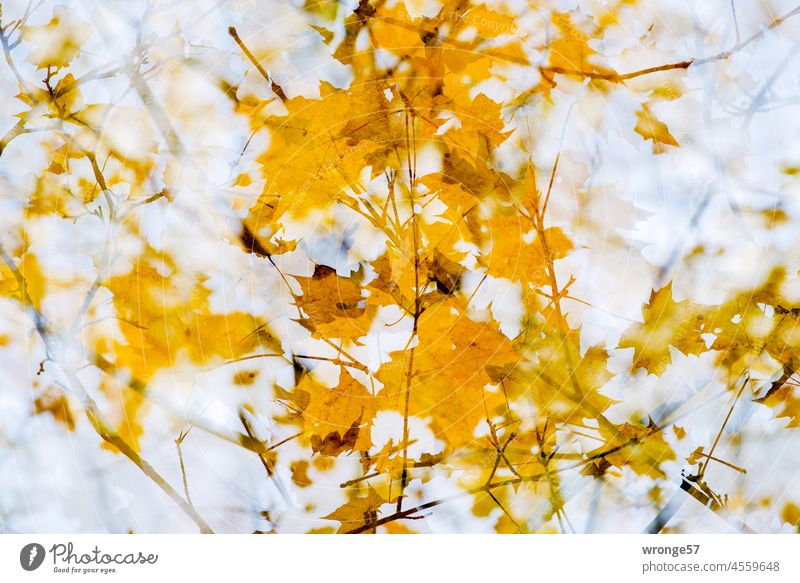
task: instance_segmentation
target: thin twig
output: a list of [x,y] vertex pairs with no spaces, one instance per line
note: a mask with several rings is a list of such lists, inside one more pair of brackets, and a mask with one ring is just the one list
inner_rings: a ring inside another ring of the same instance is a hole
[[234,26],[231,26],[227,29],[230,35],[259,72],[267,81],[269,83],[272,90],[282,101],[287,101],[287,97],[281,86],[274,81],[269,74],[258,61],[255,56],[251,53],[238,34]]
[[183,483],[186,501],[193,506],[189,490],[188,482],[182,450],[182,444],[188,434],[191,430],[191,427],[180,434],[178,438],[175,439],[176,448],[178,454]]
[[[274,484],[282,497],[289,505],[293,505],[288,493],[279,478],[275,473],[274,463],[267,452],[259,452],[258,456],[266,472],[268,477]],[[255,433],[244,409],[240,409],[239,414],[239,418],[249,438],[253,441],[264,442],[256,437]],[[268,452],[270,448],[266,448]],[[284,440],[284,442],[289,440]]]
[[603,80],[615,83],[619,83],[642,76],[654,73],[679,69],[686,69],[690,67],[725,60],[743,49],[800,12],[800,5],[794,8],[745,40],[737,42],[732,48],[704,58],[692,58],[681,61],[650,67],[622,74],[611,72],[588,71],[554,66],[540,66],[539,70],[552,73],[576,76],[597,80]]

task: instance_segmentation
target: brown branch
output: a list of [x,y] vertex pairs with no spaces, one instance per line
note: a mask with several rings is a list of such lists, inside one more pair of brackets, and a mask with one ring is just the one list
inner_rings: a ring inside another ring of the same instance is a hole
[[516,528],[519,533],[525,532],[527,530],[524,526],[519,524],[505,507],[495,495],[491,491],[487,492],[490,497],[496,504]]
[[[409,129],[409,114],[406,110],[405,119],[405,126],[409,180],[410,205],[412,214],[412,223],[414,251],[414,264],[415,294],[413,320],[411,339],[418,337],[419,322],[421,313],[420,272],[420,237],[414,198],[414,194],[416,178],[416,151],[414,151],[414,160],[412,164],[412,150],[416,145],[416,133],[410,134]],[[410,396],[414,375],[415,346],[410,348],[409,355],[404,399],[403,420],[403,463],[401,477],[400,491],[397,501],[397,511],[401,512],[404,496],[404,491],[409,479],[408,462]],[[413,128],[414,122],[412,118],[411,123]]]
[[[296,358],[329,362],[338,365],[357,369],[365,373],[369,373],[369,368],[365,365],[350,357],[350,360],[343,360],[339,358],[317,356],[302,354],[295,354],[295,358]],[[347,353],[342,352],[346,357]]]
[[539,66],[540,71],[559,74],[577,76],[591,79],[608,81],[614,83],[619,83],[642,76],[654,73],[679,69],[685,70],[694,65],[700,65],[725,60],[743,49],[800,12],[800,5],[776,19],[766,27],[744,40],[740,41],[730,49],[705,58],[692,58],[685,60],[646,68],[622,74],[611,72],[588,71],[552,66]]
[[131,461],[184,511],[197,525],[203,534],[213,534],[213,531],[195,509],[191,503],[185,499],[139,454],[123,439],[115,432],[110,429],[103,419],[100,411],[92,399],[88,395],[83,399],[87,417],[95,431],[108,443],[116,448]]
[[266,79],[274,93],[284,102],[288,100],[288,98],[280,85],[277,84],[249,50],[238,34],[234,26],[231,26],[227,29],[230,35],[262,76]]
[[704,463],[701,467],[697,477],[699,479],[703,477],[708,466],[711,460],[717,460],[713,456],[713,454],[725,428],[731,417],[734,409],[750,379],[748,374],[744,379],[741,386],[734,399],[722,424],[711,447]]
[[586,71],[555,66],[539,66],[540,71],[545,71],[551,73],[576,76],[597,80],[603,80],[615,83],[621,83],[627,80],[641,76],[658,72],[679,69],[687,69],[693,64],[698,62],[698,59],[690,59],[688,60],[651,67],[623,74],[592,71]]
[[[428,502],[406,510],[398,511],[385,517],[368,522],[346,533],[347,534],[357,534],[370,531],[378,527],[397,520],[410,518],[423,511],[464,497],[484,492],[488,492],[499,487],[509,486],[528,482],[537,481],[547,477],[549,471],[527,476],[520,476],[486,484],[439,499]],[[629,447],[640,443],[645,439],[663,430],[659,427],[654,427],[646,435],[635,437],[601,452],[590,455],[580,461],[560,469],[560,471],[567,471],[580,468],[593,461],[607,456]]]
[[182,478],[184,488],[185,498],[189,504],[193,505],[190,495],[184,460],[181,447],[183,442],[191,429],[191,427],[181,434],[175,440],[176,447],[178,455]]

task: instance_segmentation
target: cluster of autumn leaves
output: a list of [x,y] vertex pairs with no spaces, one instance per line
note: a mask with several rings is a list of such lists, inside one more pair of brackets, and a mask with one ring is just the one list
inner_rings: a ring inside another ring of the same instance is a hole
[[[299,322],[317,338],[327,338],[346,350],[375,329],[369,326],[377,311],[394,305],[412,325],[408,343],[376,370],[361,371],[363,363],[343,361],[338,385],[325,387],[308,372],[293,390],[280,395],[291,413],[282,421],[296,423],[313,454],[325,456],[360,455],[364,479],[355,481],[349,502],[329,517],[342,521],[340,532],[372,530],[379,519],[376,512],[382,504],[396,505],[395,516],[408,517],[407,484],[443,469],[468,468],[461,486],[487,490],[489,505],[504,509],[496,527],[501,531],[527,530],[507,509],[521,484],[529,484],[529,497],[548,501],[547,518],[560,514],[563,505],[553,456],[572,429],[595,421],[601,446],[587,453],[578,469],[593,476],[626,466],[643,475],[662,477],[661,462],[676,458],[657,427],[611,423],[603,414],[612,403],[600,390],[612,376],[607,367],[608,352],[600,345],[581,351],[579,330],[569,326],[560,303],[570,283],[558,280],[554,264],[572,251],[573,243],[560,227],[546,224],[549,189],[542,193],[532,162],[513,175],[502,172],[496,149],[509,138],[501,104],[473,88],[498,76],[496,65],[529,66],[512,18],[471,2],[446,2],[436,17],[410,17],[402,3],[364,2],[345,20],[344,35],[337,46],[325,30],[320,31],[338,60],[352,66],[354,78],[344,90],[322,82],[319,99],[286,98],[281,89],[273,98],[283,106],[278,114],[263,114],[264,102],[240,105],[257,126],[270,127],[271,145],[258,159],[267,185],[245,222],[244,247],[267,258],[297,244],[283,236],[284,224],[299,220],[319,220],[318,215],[336,204],[346,207],[384,238],[385,250],[346,276],[320,264],[312,276],[295,278],[303,292],[294,296]],[[476,290],[463,285],[467,275],[478,273],[480,285],[489,277],[517,281],[523,290],[524,320],[521,333],[510,339],[493,320],[477,321],[468,309]],[[609,72],[590,63],[591,50],[585,37],[564,13],[552,20],[562,35],[552,44],[550,67]],[[409,455],[408,417],[422,418],[445,448],[413,460]],[[395,411],[405,418],[403,438],[376,449],[369,436],[378,411]],[[637,348],[637,367],[651,348],[650,322],[624,341]],[[526,97],[542,100],[556,83],[552,72],[545,72]],[[667,337],[657,343],[668,356],[671,321],[664,321]],[[369,38],[369,50],[356,51],[358,36]],[[437,170],[418,174],[422,157]],[[512,481],[501,488],[492,484],[502,476]],[[378,58],[383,51],[392,55],[387,66]],[[479,495],[475,508],[487,502]]]
[[[296,487],[312,487],[307,468],[327,469],[332,458],[357,457],[360,473],[346,483],[349,502],[323,517],[340,523],[339,532],[403,531],[414,528],[413,518],[444,501],[427,499],[421,485],[442,474],[473,499],[473,514],[482,518],[502,509],[493,527],[499,532],[524,532],[563,522],[565,499],[559,484],[565,471],[594,477],[619,476],[626,468],[647,479],[667,479],[661,464],[677,459],[663,434],[670,423],[610,421],[606,411],[615,404],[602,390],[614,375],[608,370],[609,346],[581,346],[581,330],[569,324],[562,302],[571,288],[556,266],[575,246],[563,226],[552,224],[548,212],[559,152],[544,175],[530,157],[517,166],[504,164],[498,149],[515,137],[506,120],[532,101],[548,101],[560,78],[587,79],[595,91],[605,91],[618,74],[600,63],[585,34],[565,12],[552,14],[553,35],[544,64],[535,65],[514,16],[478,2],[447,0],[434,16],[411,16],[402,2],[361,0],[350,14],[336,2],[312,2],[305,7],[332,56],[353,73],[345,88],[321,81],[318,97],[288,96],[234,28],[230,32],[251,75],[265,76],[271,98],[238,97],[230,86],[225,93],[255,131],[269,129],[269,143],[257,157],[259,176],[238,175],[237,186],[263,181],[264,189],[242,222],[236,245],[278,270],[291,316],[327,354],[334,347],[337,357],[298,354],[258,314],[214,312],[204,281],[146,243],[126,274],[102,274],[86,285],[88,302],[80,316],[90,315],[98,288],[109,293],[120,335],[87,334],[86,359],[108,376],[116,434],[138,452],[149,380],[181,359],[209,367],[261,355],[291,361],[298,370],[293,388],[267,387],[237,364],[234,381],[250,390],[273,391],[284,412],[271,419],[307,451],[307,459],[290,464]],[[73,19],[77,32],[30,54],[46,80],[39,84],[20,80],[19,98],[29,109],[20,115],[20,132],[36,119],[52,119],[50,165],[27,202],[29,215],[74,216],[124,183],[136,194],[124,200],[112,198],[95,213],[124,233],[140,233],[136,207],[171,197],[169,190],[147,193],[147,177],[157,170],[153,156],[122,151],[101,129],[118,110],[82,102],[79,80],[67,71],[87,30]],[[632,372],[664,373],[674,348],[688,355],[715,350],[726,379],[750,375],[756,363],[779,362],[784,372],[758,400],[798,426],[797,398],[790,380],[797,366],[795,325],[800,308],[780,291],[787,274],[776,273],[762,286],[715,307],[674,300],[670,284],[653,293],[643,312],[643,323],[632,325],[616,348],[633,348]],[[317,264],[311,275],[286,273],[279,256],[299,249],[292,225],[312,221],[334,226],[334,209],[380,241],[373,255],[349,266]],[[22,237],[15,264],[4,265],[0,289],[42,315],[49,283],[29,242]],[[470,308],[476,294],[488,280],[506,280],[521,288],[522,324],[511,336],[491,317]],[[351,355],[370,336],[398,330],[406,339],[375,367]],[[634,129],[659,152],[679,144],[645,104]],[[510,102],[501,102],[474,88],[527,70],[532,84]],[[403,422],[401,435],[379,444],[372,437],[381,412],[394,412]],[[68,401],[50,396],[36,403],[36,413],[50,412],[72,429],[75,423]],[[413,419],[421,420],[439,443],[436,450],[413,454]],[[323,381],[314,374],[315,358],[338,366],[338,382]],[[572,437],[588,432],[597,446],[583,452],[570,447]],[[59,180],[80,163],[89,172],[68,183]],[[282,464],[280,447],[269,453],[269,469]],[[67,15],[58,13],[46,28],[52,35]],[[264,445],[242,441],[265,459]],[[35,30],[21,36],[23,42],[38,42]],[[377,316],[385,313],[400,314],[393,323]],[[56,325],[39,333],[57,334]]]

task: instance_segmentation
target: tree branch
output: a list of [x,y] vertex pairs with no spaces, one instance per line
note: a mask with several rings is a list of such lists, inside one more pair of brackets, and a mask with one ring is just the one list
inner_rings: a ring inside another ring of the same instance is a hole
[[131,461],[190,517],[204,534],[214,533],[190,503],[181,496],[151,465],[109,426],[99,408],[73,370],[66,364],[61,343],[53,337],[47,328],[45,318],[33,303],[29,295],[24,276],[0,243],[0,255],[13,274],[19,286],[23,308],[28,309],[31,313],[38,333],[44,344],[50,359],[58,366],[69,381],[70,388],[79,399],[90,423],[96,432],[103,440],[112,445]]

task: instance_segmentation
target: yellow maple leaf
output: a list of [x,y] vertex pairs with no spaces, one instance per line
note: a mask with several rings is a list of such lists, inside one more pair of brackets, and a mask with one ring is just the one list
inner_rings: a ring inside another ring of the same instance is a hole
[[678,147],[679,144],[669,131],[668,126],[656,117],[647,104],[643,104],[641,109],[637,113],[637,123],[634,130],[646,140],[650,139],[653,143],[653,152],[656,154],[664,153],[666,145]]
[[477,323],[453,309],[459,302],[450,295],[446,300],[425,312],[419,319],[418,332],[419,347],[414,351],[413,367],[409,369],[408,355],[383,365],[376,376],[385,385],[379,394],[380,408],[404,412],[407,390],[409,414],[428,420],[431,428],[452,447],[474,442],[474,432],[480,423],[499,414],[504,410],[505,400],[500,389],[489,387],[493,382],[486,370],[487,366],[503,367],[518,360],[519,356],[507,338],[491,323]]
[[649,299],[643,310],[644,323],[634,325],[624,334],[618,345],[619,348],[634,348],[633,372],[643,368],[652,374],[661,374],[671,362],[670,347],[674,347],[687,355],[692,354],[697,355],[706,350],[706,344],[702,337],[704,317],[704,306],[699,306],[688,300],[674,302],[671,283],[657,291],[653,290]]
[[299,321],[305,327],[311,331],[314,337],[355,339],[366,336],[378,307],[362,294],[362,288],[359,282],[362,277],[360,269],[348,277],[337,276],[336,270],[324,265],[317,265],[312,277],[294,276],[302,288],[302,295],[295,296],[295,305],[304,312]]
[[307,374],[295,389],[295,393],[301,393],[301,400],[308,403],[302,411],[304,426],[310,440],[313,451],[335,456],[343,452],[366,451],[371,447],[370,427],[377,409],[377,398],[349,374],[346,369],[342,368],[339,381],[336,387],[327,388]]
[[[570,72],[595,73],[602,75],[614,75],[614,70],[604,67],[596,63],[596,53],[589,44],[589,37],[579,28],[573,22],[569,14],[556,12],[552,15],[552,22],[561,34],[549,44],[549,66],[565,74],[570,74]],[[583,79],[583,75],[575,75]]]
[[24,32],[24,39],[37,46],[29,53],[28,60],[40,69],[51,67],[56,69],[68,66],[79,53],[84,42],[90,37],[92,29],[89,24],[76,16],[65,6],[56,6],[50,21],[44,25],[25,27]]
[[369,83],[343,91],[323,81],[320,86],[321,99],[309,99],[298,97],[285,101],[286,114],[269,118],[268,124],[272,130],[270,148],[258,158],[266,181],[261,201],[266,204],[274,204],[276,216],[304,217],[314,209],[323,210],[337,202],[344,191],[360,190],[361,170],[370,165],[368,156],[381,149],[383,144],[392,144],[397,135],[393,129],[390,105],[380,83]]
[[[333,512],[323,517],[323,519],[339,521],[341,525],[337,532],[342,533],[346,533],[358,528],[365,527],[377,518],[379,507],[389,501],[384,499],[371,487],[369,487],[365,496],[360,496],[356,493],[351,497],[348,502],[338,508]],[[374,529],[370,529],[364,532],[374,532]]]
[[635,426],[629,423],[617,425],[613,434],[606,429],[599,430],[609,439],[604,445],[588,453],[591,457],[606,452],[603,458],[618,468],[628,466],[639,475],[645,475],[655,478],[665,478],[666,474],[661,468],[662,463],[676,459],[676,455],[664,438],[663,432],[652,423],[646,427]]
[[564,257],[572,250],[572,243],[558,226],[544,230],[544,237],[547,250],[538,235],[534,233],[531,223],[524,217],[507,216],[493,219],[487,222],[492,239],[491,253],[488,258],[488,270],[491,275],[525,283],[530,283],[537,287],[550,284],[547,252],[555,261]]

